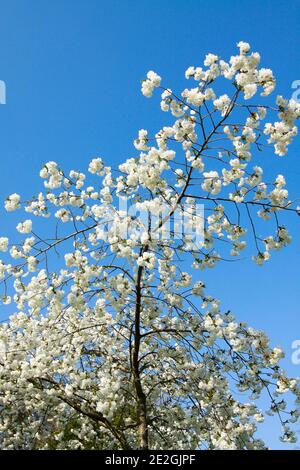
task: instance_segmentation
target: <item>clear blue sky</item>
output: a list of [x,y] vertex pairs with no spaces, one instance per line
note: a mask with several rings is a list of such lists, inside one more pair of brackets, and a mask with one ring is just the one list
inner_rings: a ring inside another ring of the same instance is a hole
[[[300,0],[211,1],[193,0],[0,0],[0,79],[7,83],[7,105],[0,105],[0,156],[1,160],[0,183],[0,197],[2,201],[11,192],[20,192],[28,197],[42,188],[37,175],[42,164],[49,160],[57,160],[67,168],[85,169],[91,156],[98,154],[115,166],[134,153],[132,142],[139,128],[157,129],[163,122],[164,115],[159,112],[157,102],[143,98],[140,93],[140,81],[149,69],[155,69],[164,79],[166,84],[174,89],[181,84],[184,70],[190,65],[199,65],[205,53],[212,52],[226,57],[234,52],[236,42],[243,40],[250,42],[254,49],[261,53],[264,66],[273,68],[278,82],[277,93],[291,97],[291,83],[300,78],[300,47],[299,42]],[[202,273],[211,294],[221,298],[224,308],[233,310],[238,318],[268,332],[274,344],[283,346],[287,353],[285,364],[290,374],[300,376],[300,367],[291,363],[291,342],[300,338],[299,275],[299,234],[300,218],[289,223],[295,241],[292,246],[273,256],[272,260],[261,269],[254,265],[249,259],[235,263],[224,264],[212,271]],[[274,172],[286,175],[292,197],[300,196],[300,144],[298,140],[285,158],[266,159],[265,166]],[[267,423],[262,435],[273,448],[283,446],[276,439],[280,428]],[[10,235],[15,224],[14,214],[7,219],[0,209],[0,233]]]

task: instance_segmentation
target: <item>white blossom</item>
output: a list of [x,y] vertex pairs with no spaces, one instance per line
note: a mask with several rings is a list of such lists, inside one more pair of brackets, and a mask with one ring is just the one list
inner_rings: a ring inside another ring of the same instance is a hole
[[16,228],[17,228],[18,232],[23,233],[21,234],[26,234],[31,232],[32,230],[32,221],[29,219],[28,219],[24,221],[19,223]]
[[13,211],[19,208],[20,206],[20,195],[19,195],[16,193],[14,193],[7,198],[5,202],[5,209],[9,212]]
[[7,237],[0,237],[0,251],[2,252],[6,252],[8,250],[8,246],[9,240]]
[[[24,213],[43,218],[46,236],[38,232],[38,222],[32,235],[17,241],[0,236],[0,251],[5,253],[0,263],[1,302],[9,318],[0,323],[0,449],[138,449],[150,446],[152,450],[177,449],[265,449],[265,443],[257,437],[257,429],[267,413],[283,425],[281,440],[295,442],[293,427],[300,415],[290,398],[300,399],[298,380],[287,376],[279,363],[285,354],[279,346],[273,347],[266,334],[249,326],[230,311],[223,312],[221,302],[210,294],[204,283],[194,276],[194,270],[211,269],[229,259],[250,254],[259,266],[270,260],[272,254],[291,243],[292,238],[283,220],[286,211],[299,216],[299,208],[290,200],[285,178],[282,174],[271,176],[272,164],[268,170],[268,179],[264,181],[264,147],[274,147],[275,154],[284,155],[297,133],[296,121],[300,116],[300,104],[278,96],[275,109],[263,100],[275,88],[275,77],[269,68],[260,68],[261,56],[241,40],[236,54],[225,60],[212,53],[206,55],[202,66],[189,66],[184,75],[195,85],[178,92],[163,88],[160,105],[163,112],[170,112],[166,124],[152,134],[147,129],[140,129],[134,143],[136,151],[117,168],[106,166],[100,157],[94,157],[88,164],[91,182],[85,173],[74,169],[66,172],[54,161],[47,162],[39,172],[45,188],[23,204]],[[161,78],[151,70],[142,83],[142,93],[148,98],[161,84]],[[3,202],[7,211],[21,209],[21,197],[14,193]],[[32,219],[18,222],[17,229],[22,235],[32,232]],[[261,102],[253,105],[246,102],[257,93]],[[198,203],[205,205],[204,215],[195,212]],[[228,81],[223,93],[221,87],[224,78]],[[123,204],[117,205],[118,196]]]

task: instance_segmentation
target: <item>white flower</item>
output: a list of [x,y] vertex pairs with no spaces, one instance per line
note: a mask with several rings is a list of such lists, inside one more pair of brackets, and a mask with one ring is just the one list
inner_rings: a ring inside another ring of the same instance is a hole
[[2,252],[6,252],[8,248],[8,243],[9,241],[7,237],[0,237],[0,251]]
[[154,89],[155,87],[159,87],[161,82],[161,77],[153,71],[149,71],[147,74],[147,79],[142,82],[142,86],[141,90],[143,95],[146,97],[151,97]]
[[20,195],[16,193],[14,193],[7,198],[5,202],[5,208],[8,212],[13,211],[19,208],[20,206]]
[[195,73],[195,67],[191,66],[189,67],[188,68],[185,73],[185,78],[188,79],[191,77],[193,77]]
[[240,54],[243,55],[247,54],[246,53],[250,51],[250,47],[249,43],[241,41],[237,44],[237,45],[240,50]]
[[104,174],[103,171],[104,166],[103,162],[101,158],[95,158],[94,160],[93,158],[89,164],[89,166],[88,171],[93,174],[97,174],[97,175],[101,176]]
[[251,84],[246,84],[243,88],[244,93],[244,97],[245,99],[249,99],[254,96],[257,91],[257,85],[254,83],[249,83]]
[[4,305],[8,305],[10,304],[12,299],[11,300],[11,296],[6,296],[6,295],[2,298],[2,302]]
[[61,186],[63,179],[63,173],[59,169],[57,163],[53,161],[51,161],[46,163],[40,172],[40,177],[48,180],[43,183],[46,188],[53,189],[59,188]]
[[59,209],[55,214],[55,217],[59,219],[64,223],[69,221],[70,219],[70,211],[66,210],[68,209],[61,208],[63,209]]
[[270,253],[267,251],[263,252],[265,253],[259,252],[257,256],[253,257],[253,259],[258,266],[262,266],[266,260],[267,261],[268,261],[270,257]]
[[225,94],[221,96],[213,101],[214,107],[220,111],[221,111],[221,114],[224,115],[227,113],[231,101],[227,94]]
[[68,253],[64,255],[66,266],[70,267],[74,265],[75,261],[75,258],[73,253]]
[[214,171],[209,171],[211,172],[205,172],[203,173],[203,177],[205,178],[204,182],[202,184],[202,189],[210,193],[215,195],[219,193],[221,191],[222,183],[220,178],[218,172]]
[[204,292],[205,284],[203,282],[199,281],[195,283],[192,289],[192,292],[194,295],[201,296],[205,293]]
[[186,101],[191,104],[198,107],[202,105],[205,99],[205,94],[202,93],[199,88],[195,88],[191,89],[187,89],[182,92],[182,96],[187,99],[186,100]]
[[138,138],[134,140],[134,145],[136,149],[141,150],[146,150],[150,147],[147,146],[148,137],[148,133],[147,130],[141,129],[138,134]]
[[33,256],[29,256],[27,259],[28,269],[29,272],[33,272],[37,270],[36,269],[38,263],[37,259]]
[[154,87],[150,80],[145,80],[142,82],[142,86],[141,88],[142,94],[146,97],[151,97],[153,93]]
[[214,62],[217,62],[218,58],[219,57],[213,54],[209,53],[210,54],[207,54],[204,61],[204,65],[209,67],[210,66],[216,63]]
[[143,231],[140,238],[141,239],[141,243],[144,244],[148,242],[149,238],[149,236],[147,232],[145,231]]
[[28,219],[24,221],[19,223],[16,228],[20,233],[25,234],[30,233],[32,229],[32,221],[29,219]]
[[161,77],[156,73],[152,71],[148,71],[147,75],[147,79],[151,81],[154,87],[159,87],[161,83]]
[[258,80],[262,86],[263,86],[264,90],[261,94],[263,96],[267,96],[274,90],[275,86],[275,79],[273,73],[271,69],[270,69],[263,68],[259,70],[258,75]]

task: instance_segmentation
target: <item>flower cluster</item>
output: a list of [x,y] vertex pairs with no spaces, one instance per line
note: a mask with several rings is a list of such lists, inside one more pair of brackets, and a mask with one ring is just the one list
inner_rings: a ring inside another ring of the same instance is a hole
[[142,91],[143,95],[147,97],[151,97],[153,93],[154,88],[159,87],[161,82],[161,77],[156,74],[155,72],[151,71],[150,70],[147,74],[147,79],[142,82]]
[[[223,313],[219,301],[207,293],[204,281],[181,268],[183,258],[196,270],[212,268],[229,256],[237,257],[244,250],[248,255],[247,242],[255,247],[254,260],[259,266],[269,259],[272,250],[278,250],[291,243],[291,236],[280,218],[286,210],[300,212],[289,200],[284,175],[278,174],[271,183],[264,182],[262,165],[249,166],[252,159],[258,160],[264,146],[275,145],[275,153],[282,155],[296,133],[295,121],[300,115],[299,105],[278,96],[275,111],[281,120],[273,124],[261,122],[275,109],[265,105],[246,105],[259,88],[263,97],[274,91],[275,79],[270,69],[259,68],[260,55],[251,52],[249,43],[239,42],[239,53],[226,61],[211,53],[206,56],[203,67],[189,67],[184,75],[197,81],[197,86],[175,95],[171,89],[163,89],[160,108],[174,117],[174,122],[159,129],[153,138],[142,128],[133,144],[139,152],[114,169],[104,164],[100,157],[93,158],[87,167],[93,182],[89,184],[86,174],[76,170],[65,173],[55,161],[46,163],[40,173],[45,189],[25,203],[17,193],[6,198],[5,207],[8,212],[22,208],[33,218],[38,217],[48,228],[54,220],[53,233],[44,241],[29,218],[19,222],[16,229],[27,237],[15,245],[3,234],[0,238],[0,279],[3,286],[2,303],[12,310],[8,320],[0,324],[0,449],[146,449],[149,445],[153,449],[263,449],[266,445],[255,434],[266,413],[279,416],[285,442],[295,442],[293,425],[300,416],[296,406],[291,405],[290,395],[299,403],[300,393],[296,379],[287,377],[279,363],[284,354],[280,347],[272,347],[266,334],[238,321],[231,312]],[[148,98],[161,83],[161,78],[151,70],[142,84],[142,93]],[[212,87],[216,79],[225,79],[232,81],[232,93],[216,95]],[[261,410],[255,402],[265,391],[270,398],[268,410]],[[205,205],[205,217],[193,212],[198,202]],[[185,222],[183,233],[178,228],[179,213]],[[193,243],[200,230],[204,234],[200,244]],[[137,212],[146,213],[144,220]]]

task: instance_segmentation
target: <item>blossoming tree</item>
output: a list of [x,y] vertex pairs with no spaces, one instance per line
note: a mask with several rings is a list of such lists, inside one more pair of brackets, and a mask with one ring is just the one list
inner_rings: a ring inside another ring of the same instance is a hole
[[[2,302],[14,306],[14,313],[0,327],[0,447],[5,449],[260,449],[266,446],[256,435],[257,425],[265,418],[256,401],[263,393],[271,402],[266,412],[279,418],[283,428],[283,441],[294,442],[295,436],[290,425],[298,419],[298,413],[288,396],[300,397],[296,379],[289,378],[278,364],[283,355],[281,348],[272,348],[265,334],[235,320],[230,312],[223,313],[219,302],[207,293],[203,282],[193,280],[193,271],[213,267],[228,257],[238,257],[248,241],[256,263],[261,265],[269,259],[271,251],[283,248],[291,239],[281,219],[288,210],[297,214],[298,210],[289,199],[283,175],[274,176],[274,183],[264,183],[262,167],[249,165],[269,146],[274,146],[275,154],[283,156],[297,131],[295,121],[300,115],[300,104],[277,96],[275,105],[253,104],[249,100],[260,91],[261,101],[275,89],[275,79],[270,69],[259,68],[260,55],[251,52],[248,43],[239,42],[239,53],[226,62],[213,54],[206,55],[203,67],[189,67],[184,76],[195,81],[195,86],[177,94],[161,85],[161,78],[151,70],[142,84],[142,93],[150,98],[155,88],[162,90],[161,109],[174,117],[174,124],[161,128],[152,139],[145,130],[140,130],[134,145],[141,153],[114,169],[104,165],[100,158],[93,158],[88,168],[92,182],[86,185],[86,175],[74,170],[67,174],[54,162],[46,163],[40,173],[46,190],[27,202],[14,193],[5,200],[6,211],[24,209],[31,219],[23,217],[17,227],[23,239],[14,245],[4,235],[0,239],[0,277],[3,288]],[[54,227],[48,238],[40,236],[35,229],[34,217],[54,219]],[[180,212],[185,215],[184,227],[193,228],[176,235],[176,228],[165,230]],[[195,205],[204,204],[204,219],[194,213]],[[128,205],[147,214],[146,221],[128,209]],[[223,85],[229,92],[217,96],[214,90]],[[117,206],[117,200],[126,201],[127,211]],[[265,236],[258,236],[257,223],[265,232]],[[204,239],[195,243],[202,230]]]

